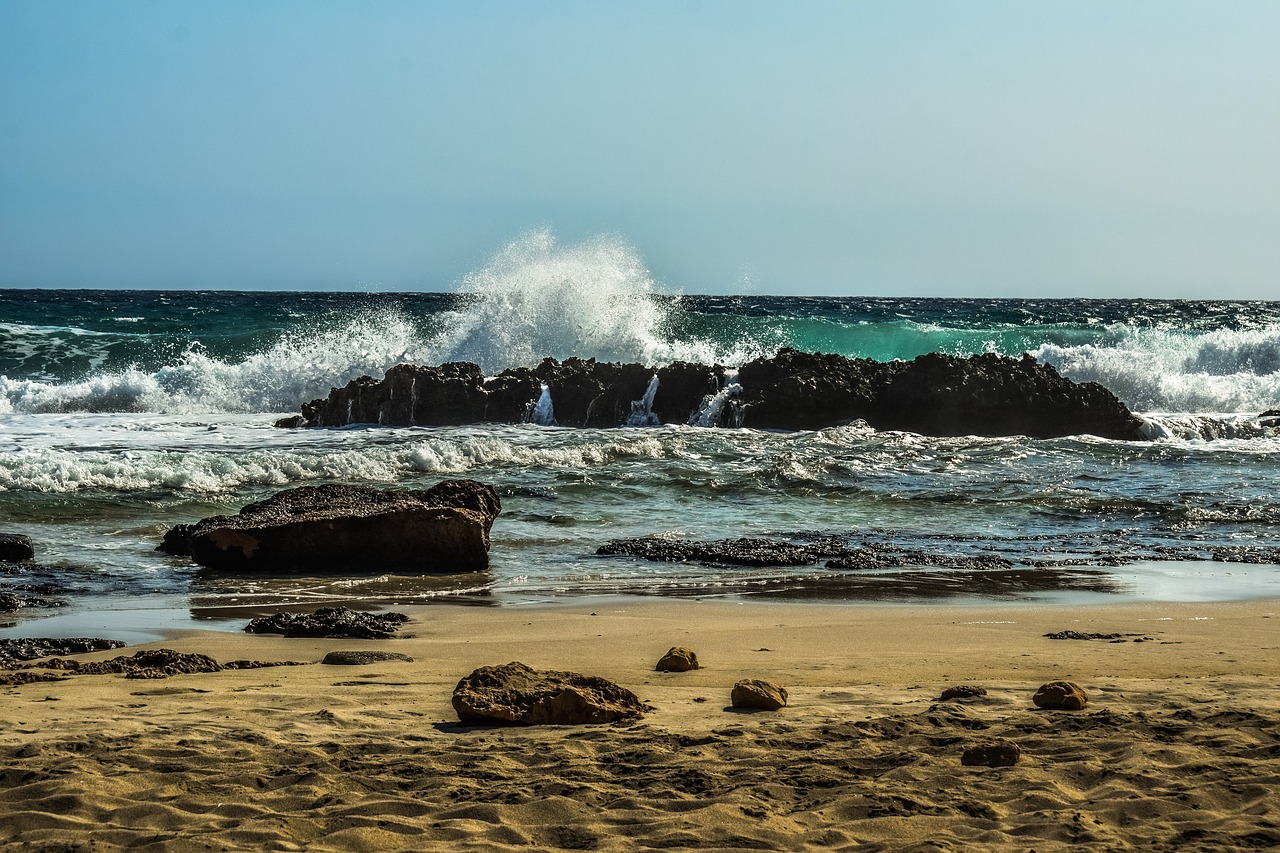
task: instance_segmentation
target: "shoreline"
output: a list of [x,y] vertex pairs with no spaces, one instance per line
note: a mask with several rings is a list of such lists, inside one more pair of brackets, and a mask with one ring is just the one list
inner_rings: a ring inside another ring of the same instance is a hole
[[[467,850],[668,848],[805,850],[958,849],[1055,850],[1068,846],[1230,849],[1280,843],[1280,804],[1273,798],[1280,743],[1280,598],[1240,602],[1151,602],[1102,606],[911,607],[623,600],[551,607],[414,607],[401,639],[374,641],[296,639],[209,631],[179,632],[152,646],[208,654],[217,659],[297,660],[311,665],[180,675],[156,681],[80,675],[61,681],[0,688],[0,750],[10,775],[0,795],[0,845],[150,849]],[[636,692],[654,711],[632,725],[514,728],[462,727],[449,703],[454,684],[475,667],[512,661],[606,677]],[[763,678],[788,688],[789,706],[777,712],[742,713],[728,708],[729,687],[740,678]],[[1019,743],[1024,757],[1014,768],[962,767],[959,756],[966,746],[1000,738]],[[1029,700],[1040,683],[1073,680],[1091,697],[1084,711],[1036,711]],[[325,652],[341,649],[397,651],[415,660],[346,667],[317,664]],[[705,668],[687,673],[654,673],[657,657],[676,644],[694,649]],[[1048,640],[1042,634],[1059,630],[1136,634],[1123,640]],[[958,683],[983,686],[986,697],[939,703],[939,692]],[[131,648],[82,656],[97,661],[138,650]]]

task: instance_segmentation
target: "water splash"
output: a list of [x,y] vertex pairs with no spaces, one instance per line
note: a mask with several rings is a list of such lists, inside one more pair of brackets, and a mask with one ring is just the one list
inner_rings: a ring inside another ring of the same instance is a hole
[[705,339],[674,340],[669,330],[671,308],[653,298],[659,289],[633,248],[617,238],[603,237],[562,248],[549,231],[537,231],[504,247],[483,268],[465,277],[461,291],[474,299],[468,309],[453,314],[436,344],[436,361],[473,361],[489,374],[508,367],[533,365],[548,355],[560,359],[575,356],[658,365],[677,360],[711,363],[717,361],[737,363],[762,352],[748,343],[741,351],[724,351]]
[[[696,410],[690,414],[689,426],[714,427],[725,425],[737,427],[741,426],[743,412],[740,407],[732,405],[732,398],[739,396],[743,389],[737,380],[738,374],[736,370],[726,370],[720,388],[716,393],[705,396]],[[725,407],[729,408],[728,418],[725,417]]]
[[526,420],[530,423],[543,426],[551,426],[556,425],[553,403],[549,386],[544,382],[541,386],[541,393],[539,398],[533,405]]
[[659,376],[655,373],[652,377],[642,398],[632,402],[632,410],[626,421],[626,427],[648,427],[661,425],[661,421],[652,411],[653,402],[660,384]]

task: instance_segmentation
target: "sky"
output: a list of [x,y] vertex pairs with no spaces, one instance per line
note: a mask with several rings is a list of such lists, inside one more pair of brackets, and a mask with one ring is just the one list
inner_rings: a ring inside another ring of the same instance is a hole
[[326,290],[450,290],[509,241],[548,228],[565,244],[611,234],[631,245],[664,288],[684,293],[1280,299],[1280,4],[1273,0],[1004,2],[661,0],[638,2],[433,2],[0,0],[0,287],[188,288]]

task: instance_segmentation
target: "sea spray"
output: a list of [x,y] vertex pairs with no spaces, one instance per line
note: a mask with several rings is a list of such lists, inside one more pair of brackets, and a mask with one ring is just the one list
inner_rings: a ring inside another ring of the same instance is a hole
[[546,383],[542,383],[540,396],[536,402],[532,405],[526,421],[541,426],[555,426],[554,409],[550,389]]
[[632,401],[631,410],[626,422],[627,427],[648,427],[661,425],[661,421],[652,411],[653,402],[660,384],[659,376],[655,373],[652,377],[641,400]]
[[[743,413],[740,407],[731,405],[731,400],[742,393],[742,387],[737,380],[738,375],[736,370],[726,370],[721,383],[722,387],[717,391],[704,397],[698,408],[690,414],[689,425],[708,428],[722,426],[741,427]],[[726,407],[730,410],[726,419]]]

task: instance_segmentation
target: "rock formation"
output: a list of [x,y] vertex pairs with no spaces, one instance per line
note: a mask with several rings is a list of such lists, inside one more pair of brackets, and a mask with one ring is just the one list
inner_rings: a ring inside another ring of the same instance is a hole
[[696,653],[686,647],[672,647],[656,664],[655,671],[664,672],[683,672],[700,669],[700,665]]
[[1072,682],[1060,681],[1055,681],[1042,685],[1033,696],[1033,702],[1037,707],[1048,710],[1082,710],[1086,705],[1088,701],[1087,695],[1081,687]]
[[344,607],[318,608],[314,613],[279,613],[251,620],[245,628],[246,633],[263,634],[280,634],[288,638],[390,639],[409,618],[404,614],[395,612],[378,614],[355,611]]
[[446,481],[428,490],[385,491],[364,487],[341,485],[305,486],[281,492],[264,501],[243,507],[237,515],[209,517],[193,525],[179,525],[169,531],[158,549],[191,557],[203,566],[226,571],[276,572],[356,570],[374,572],[393,570],[432,573],[479,571],[488,567],[489,531],[501,505],[493,488],[473,481]]
[[20,534],[5,533],[0,535],[0,561],[7,562],[20,562],[33,559],[35,554],[32,542],[28,536]]
[[462,722],[475,724],[564,725],[614,722],[639,718],[650,709],[630,691],[605,679],[571,672],[536,671],[522,663],[512,662],[505,665],[480,667],[460,681],[453,692],[452,703]]
[[[635,421],[636,408],[657,376],[656,390],[644,414],[644,423],[734,425],[763,429],[818,429],[861,420],[875,428],[911,431],[931,435],[1025,435],[1042,438],[1081,434],[1128,440],[1142,439],[1141,423],[1112,393],[1096,383],[1075,383],[1026,354],[1020,359],[988,354],[965,358],[934,353],[906,362],[881,362],[783,349],[774,356],[742,364],[735,376],[723,367],[678,362],[661,368],[569,358],[562,362],[548,358],[535,368],[514,368],[487,379],[476,365],[462,362],[431,366],[396,365],[379,381],[366,376],[303,406],[301,415],[277,422],[286,427],[331,427],[360,423],[400,426],[529,421],[546,385],[558,425],[613,428]],[[727,405],[711,406],[713,398],[733,391]]]
[[734,708],[776,711],[786,706],[788,697],[786,689],[766,681],[754,679],[744,679],[735,684],[731,692],[731,703]]

